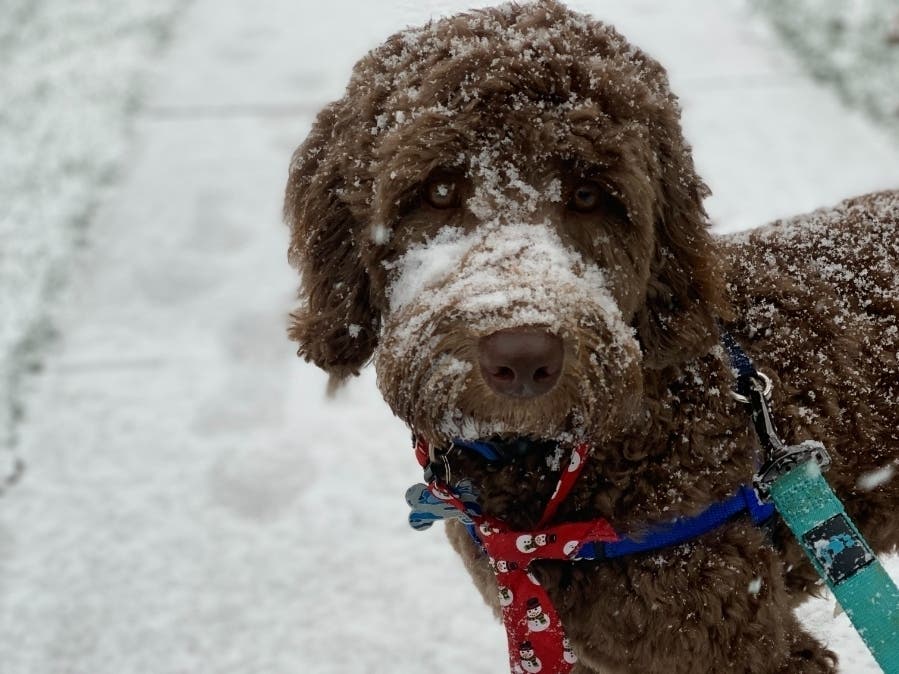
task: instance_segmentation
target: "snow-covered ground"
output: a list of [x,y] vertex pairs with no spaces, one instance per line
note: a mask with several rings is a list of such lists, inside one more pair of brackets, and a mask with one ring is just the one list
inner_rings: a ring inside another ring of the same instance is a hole
[[[0,664],[3,674],[217,674],[502,672],[506,666],[504,637],[439,532],[415,533],[405,523],[404,489],[419,478],[405,429],[380,402],[370,370],[333,399],[325,399],[325,376],[296,359],[283,331],[296,280],[285,261],[287,231],[280,223],[280,199],[289,158],[322,103],[340,95],[354,60],[399,27],[474,4],[460,0],[399,0],[390,4],[345,0],[269,0],[265,3],[197,0],[176,22],[170,48],[156,64],[150,94],[138,112],[124,173],[94,212],[64,287],[44,310],[60,335],[30,387],[18,450],[29,466],[23,481],[0,500]],[[737,0],[582,0],[570,4],[607,19],[669,66],[701,172],[716,193],[707,204],[720,229],[745,228],[872,189],[899,185],[899,147],[860,113],[845,108],[833,92],[808,80],[775,36]],[[832,618],[832,603],[817,600],[802,608],[803,620],[842,655],[845,674],[869,674],[878,671],[843,616]],[[43,190],[54,186],[34,173]],[[4,257],[11,238],[3,229]]]
[[14,422],[20,415],[20,391],[26,371],[37,364],[56,327],[46,310],[49,297],[65,282],[67,264],[76,246],[84,243],[92,212],[119,167],[128,148],[127,125],[137,100],[141,75],[167,35],[183,0],[81,0],[69,3],[56,0],[4,0],[0,5],[0,243],[0,305],[4,319],[0,323],[0,486],[12,469],[8,447],[15,442]]

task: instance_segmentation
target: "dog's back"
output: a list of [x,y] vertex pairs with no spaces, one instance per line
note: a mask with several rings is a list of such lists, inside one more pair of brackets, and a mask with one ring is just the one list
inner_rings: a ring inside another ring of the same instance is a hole
[[721,239],[729,262],[728,289],[736,314],[729,328],[758,364],[775,382],[774,406],[779,428],[787,443],[816,438],[824,442],[835,461],[828,477],[878,548],[888,549],[899,542],[899,526],[890,512],[899,501],[899,381],[899,191],[888,191],[851,199],[834,207]]

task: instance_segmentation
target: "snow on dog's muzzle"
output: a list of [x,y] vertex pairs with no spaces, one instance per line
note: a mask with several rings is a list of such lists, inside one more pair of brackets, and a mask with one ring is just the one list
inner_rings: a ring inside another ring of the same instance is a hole
[[[394,411],[408,422],[432,402],[424,397],[439,397],[443,418],[474,419],[479,432],[517,432],[536,430],[518,427],[537,414],[521,401],[540,397],[555,418],[550,426],[558,429],[569,412],[580,407],[579,418],[592,413],[592,406],[609,400],[624,372],[633,387],[633,370],[639,365],[640,353],[633,329],[627,325],[609,287],[602,269],[565,244],[550,224],[503,224],[492,222],[471,231],[446,226],[427,242],[410,247],[399,259],[386,264],[390,277],[389,306],[375,359],[380,388]],[[485,405],[460,405],[467,398],[479,398]]]

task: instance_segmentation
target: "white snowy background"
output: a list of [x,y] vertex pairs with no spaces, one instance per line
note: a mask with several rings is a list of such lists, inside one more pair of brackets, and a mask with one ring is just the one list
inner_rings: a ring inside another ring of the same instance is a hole
[[[18,457],[28,466],[21,480],[0,496],[0,671],[4,674],[287,674],[464,672],[494,674],[506,669],[505,639],[439,531],[418,534],[407,527],[403,490],[419,478],[406,431],[380,401],[370,370],[332,400],[324,398],[325,376],[296,359],[283,331],[297,281],[285,260],[287,231],[280,222],[280,200],[289,157],[322,104],[340,95],[355,60],[399,27],[483,3],[461,0],[297,0],[91,1],[1,0],[0,7],[0,421],[3,476]],[[832,88],[814,82],[769,25],[742,0],[578,0],[569,4],[612,23],[668,66],[699,168],[716,194],[706,204],[720,231],[746,228],[869,190],[899,186],[899,144],[889,132],[843,102]],[[843,616],[833,617],[833,603],[823,599],[801,607],[802,620],[842,656],[844,674],[871,674],[878,670]],[[887,568],[899,576],[899,560],[892,557]]]

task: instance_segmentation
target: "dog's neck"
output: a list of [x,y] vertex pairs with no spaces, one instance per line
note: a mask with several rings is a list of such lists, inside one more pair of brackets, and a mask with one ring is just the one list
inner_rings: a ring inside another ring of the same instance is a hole
[[[729,365],[719,353],[713,351],[679,367],[645,371],[643,409],[633,425],[594,445],[592,453],[576,486],[559,511],[557,520],[582,521],[604,516],[620,531],[630,531],[643,526],[697,513],[710,503],[727,497],[750,479],[754,468],[756,443],[745,411],[729,396],[733,379]],[[512,528],[525,529],[534,526],[554,488],[558,474],[558,457],[544,451],[522,454],[498,465],[470,452],[453,457],[453,480],[469,480],[478,494],[483,511],[508,523]]]

